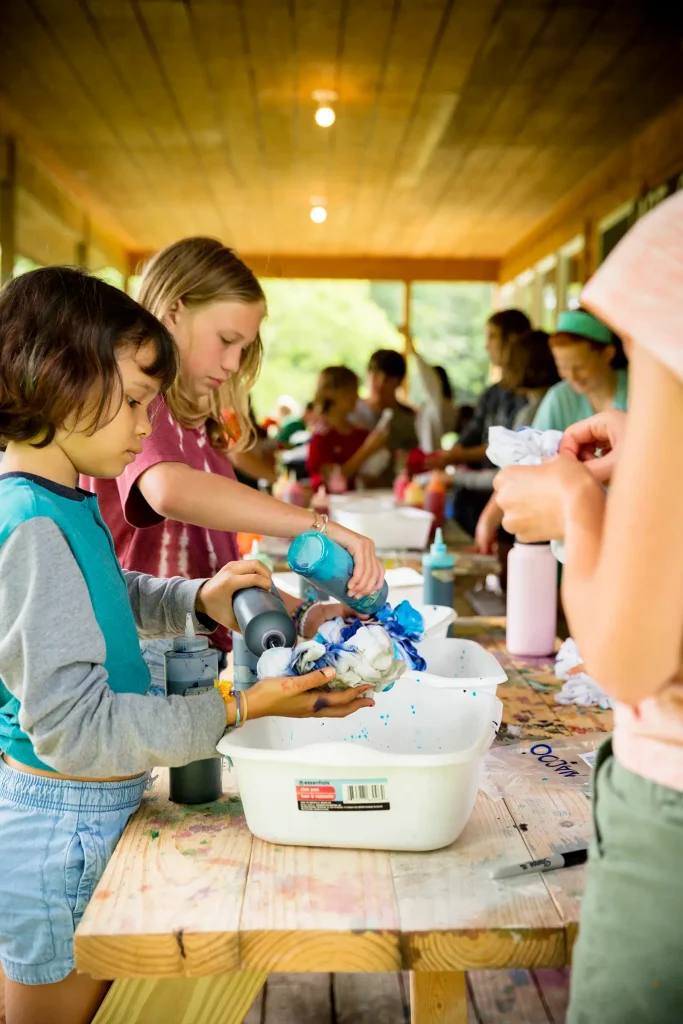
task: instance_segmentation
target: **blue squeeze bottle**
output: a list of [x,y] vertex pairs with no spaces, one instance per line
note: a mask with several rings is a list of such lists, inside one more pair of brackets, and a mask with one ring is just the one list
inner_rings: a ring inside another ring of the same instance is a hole
[[327,536],[316,531],[308,531],[295,538],[290,546],[288,553],[288,562],[290,569],[304,577],[319,590],[363,614],[372,614],[379,610],[386,603],[388,595],[388,586],[385,580],[381,589],[375,593],[361,597],[351,596],[347,593],[348,584],[354,569],[353,559],[349,552]]
[[[181,695],[188,699],[203,691],[205,687],[212,687],[219,674],[217,650],[210,647],[206,636],[195,634],[191,617],[188,613],[185,636],[173,639],[173,649],[164,656],[167,695]],[[222,758],[218,754],[213,757],[170,768],[170,801],[183,804],[196,804],[213,802],[222,796]]]
[[443,539],[442,528],[437,528],[434,541],[429,552],[424,554],[422,558],[422,563],[424,579],[424,603],[452,608],[454,600],[454,572],[455,560],[454,556],[449,554]]

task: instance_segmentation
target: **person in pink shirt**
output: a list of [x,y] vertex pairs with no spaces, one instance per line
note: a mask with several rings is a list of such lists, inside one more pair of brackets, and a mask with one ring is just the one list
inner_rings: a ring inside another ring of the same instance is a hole
[[[97,493],[103,517],[111,530],[117,555],[123,567],[157,576],[207,577],[240,558],[234,533],[238,531],[291,538],[322,523],[312,511],[286,504],[237,482],[229,457],[249,449],[254,431],[248,412],[248,393],[258,374],[262,356],[260,329],[266,312],[265,295],[254,274],[233,251],[212,238],[196,237],[177,241],[156,255],[143,271],[138,301],[166,324],[179,348],[180,373],[165,398],[158,397],[150,408],[153,430],[131,464],[117,480],[83,479],[83,486]],[[353,555],[355,566],[348,593],[367,594],[380,588],[385,574],[370,540],[331,522],[326,532]],[[164,687],[164,655],[171,641],[143,640],[142,651],[151,671],[153,687]],[[306,632],[312,635],[324,619],[340,612],[340,605],[319,605],[306,616]],[[225,654],[232,648],[230,632],[220,628],[211,640]],[[239,426],[239,438],[234,442],[222,411],[233,409]]]
[[542,466],[506,468],[496,479],[497,499],[505,514],[503,525],[525,542],[564,537],[566,562],[563,580],[564,607],[588,670],[616,700],[614,736],[601,750],[596,765],[593,803],[595,831],[574,965],[569,1024],[672,1024],[683,1018],[683,529],[683,318],[680,289],[683,285],[683,194],[679,193],[648,213],[626,236],[584,289],[582,304],[624,338],[631,365],[628,415],[611,409],[567,430],[557,459]]

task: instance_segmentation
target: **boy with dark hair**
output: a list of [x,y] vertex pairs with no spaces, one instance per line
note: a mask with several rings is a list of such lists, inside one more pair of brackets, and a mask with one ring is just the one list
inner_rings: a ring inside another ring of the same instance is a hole
[[371,431],[376,427],[383,412],[388,409],[392,410],[392,417],[388,425],[388,437],[387,448],[389,455],[386,467],[372,483],[378,487],[392,487],[396,472],[395,457],[398,450],[408,452],[418,446],[415,424],[415,411],[397,401],[396,392],[406,376],[406,363],[404,357],[397,350],[381,349],[373,353],[369,361],[367,375],[368,399],[358,402],[354,415],[355,422]]

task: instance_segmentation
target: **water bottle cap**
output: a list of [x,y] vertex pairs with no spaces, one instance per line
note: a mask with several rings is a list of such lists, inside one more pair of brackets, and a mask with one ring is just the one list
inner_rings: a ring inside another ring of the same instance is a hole
[[446,545],[443,539],[442,527],[437,527],[434,540],[431,546],[431,554],[443,553],[447,551]]
[[173,649],[180,652],[191,653],[207,650],[209,646],[208,639],[204,636],[195,634],[192,616],[189,612],[186,616],[185,636],[173,638]]

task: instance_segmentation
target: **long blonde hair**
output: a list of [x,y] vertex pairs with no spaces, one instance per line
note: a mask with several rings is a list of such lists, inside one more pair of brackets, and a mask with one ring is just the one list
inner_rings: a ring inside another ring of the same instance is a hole
[[[189,309],[219,301],[233,301],[246,303],[265,302],[264,292],[256,277],[232,249],[209,237],[189,237],[171,244],[154,256],[143,269],[138,301],[161,321],[180,299]],[[247,449],[253,443],[254,429],[248,406],[248,394],[258,376],[262,359],[262,344],[260,336],[242,352],[239,373],[234,375],[208,399],[208,408],[190,397],[179,374],[165,398],[173,415],[184,426],[194,428],[206,422],[211,444],[216,447],[226,447],[229,443],[237,450]],[[224,417],[224,410],[232,410],[237,418],[239,435],[234,438]]]

